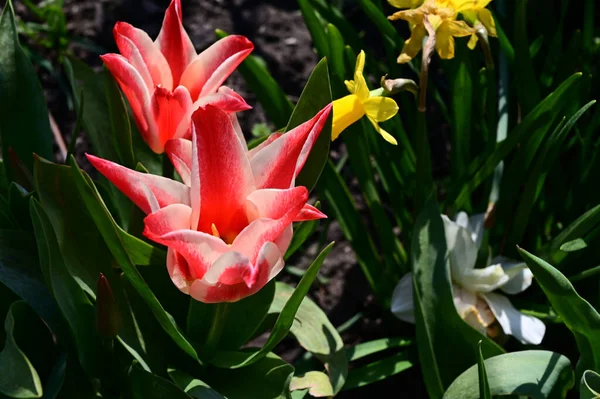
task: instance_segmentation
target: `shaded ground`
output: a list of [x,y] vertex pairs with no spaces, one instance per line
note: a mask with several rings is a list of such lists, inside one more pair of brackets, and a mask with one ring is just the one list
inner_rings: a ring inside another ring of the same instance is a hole
[[[297,99],[311,71],[318,59],[313,50],[311,40],[296,2],[292,0],[182,0],[185,26],[199,52],[214,42],[216,28],[246,36],[255,43],[255,53],[264,59],[273,75],[293,101]],[[364,315],[342,335],[347,345],[392,335],[385,331],[382,319],[391,316],[375,303],[349,244],[344,238],[336,221],[329,225],[323,242],[336,241],[336,245],[322,267],[321,276],[328,282],[314,286],[310,295],[328,315],[334,325],[339,326],[359,313]],[[88,39],[100,48],[93,49],[86,45],[72,44],[72,51],[92,65],[101,66],[98,52],[116,52],[111,30],[116,21],[126,21],[148,32],[151,37],[156,37],[160,28],[164,11],[169,0],[65,0],[69,34],[75,37]],[[67,92],[48,71],[42,70],[42,79],[50,105],[50,109],[67,143],[74,125],[74,113],[67,105]],[[243,79],[237,72],[226,83],[241,94],[255,109],[239,115],[244,132],[249,132],[258,123],[268,123],[264,113],[253,94],[246,89]],[[398,379],[393,378],[366,388],[342,393],[339,398],[360,398],[392,392],[396,395],[403,394]],[[319,251],[318,233],[299,256],[287,263],[305,269]],[[76,150],[80,155],[89,148],[87,140],[82,136],[78,141]],[[421,382],[404,387],[412,398],[419,389]],[[298,351],[290,349],[281,354],[289,360],[299,355]],[[415,371],[410,371],[414,376],[404,373],[403,380],[419,381]],[[22,6],[17,3],[17,13],[27,15]],[[293,282],[298,278],[284,274],[283,279]]]

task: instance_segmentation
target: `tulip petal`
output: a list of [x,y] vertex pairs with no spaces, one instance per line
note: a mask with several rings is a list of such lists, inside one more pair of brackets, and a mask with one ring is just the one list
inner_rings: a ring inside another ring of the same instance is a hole
[[115,40],[120,52],[142,75],[147,84],[149,90],[153,90],[155,86],[159,85],[168,90],[173,90],[173,82],[170,68],[164,56],[148,35],[144,31],[124,22],[117,22],[113,31]]
[[246,57],[250,54],[254,47],[252,43],[246,37],[237,35],[231,35],[219,40],[201,53],[192,60],[183,73],[180,83],[188,88],[194,100],[209,94],[215,93],[220,86]]
[[246,198],[248,194],[255,190],[254,180],[249,161],[246,155],[246,148],[235,131],[229,117],[224,111],[210,105],[205,108],[200,108],[194,113],[192,119],[195,127],[193,140],[192,195],[199,194],[199,198],[195,199],[197,210],[192,206],[194,210],[194,221],[198,218],[198,231],[211,232],[213,223],[224,238],[233,237],[239,233],[248,223],[245,210],[246,206]]
[[268,146],[274,141],[279,138],[283,135],[283,133],[277,132],[275,132],[268,136],[268,138],[258,145],[248,151],[248,155],[249,159],[252,159],[259,151]]
[[524,344],[532,344],[536,345],[541,343],[545,334],[546,327],[542,321],[534,317],[526,315],[518,311],[505,296],[493,293],[488,293],[482,295],[492,311],[505,333],[514,337]]
[[282,270],[284,262],[281,253],[275,244],[268,242],[260,249],[258,258],[253,267],[246,257],[236,252],[228,252],[218,259],[207,274],[214,273],[218,275],[217,281],[205,279],[195,281],[190,288],[190,295],[195,299],[205,303],[234,302],[258,292],[268,282]]
[[161,87],[156,88],[152,96],[151,106],[153,117],[158,129],[158,138],[161,148],[160,153],[164,152],[165,143],[170,140],[181,138],[190,129],[189,117],[192,105],[191,99],[186,88],[179,85],[173,93]]
[[458,276],[464,271],[469,270],[474,268],[476,263],[478,249],[473,241],[469,232],[466,228],[461,227],[456,223],[450,220],[446,215],[442,215],[449,254],[452,274],[453,277]]
[[183,204],[172,204],[148,215],[144,220],[144,235],[149,238],[159,237],[171,232],[179,230],[190,229],[192,208]]
[[172,87],[178,86],[182,75],[185,69],[196,55],[196,52],[192,43],[182,24],[181,0],[172,0],[165,14],[163,22],[162,28],[155,42],[167,61],[172,73]]
[[233,113],[248,110],[252,108],[240,95],[233,90],[225,86],[223,86],[218,89],[216,93],[209,94],[205,96],[201,96],[194,104],[195,109],[209,105],[213,105],[228,113]]
[[296,222],[300,222],[305,221],[316,220],[326,218],[328,217],[318,209],[313,206],[309,204],[305,204],[300,212],[293,221]]
[[509,280],[509,276],[504,271],[500,265],[492,265],[484,268],[477,268],[467,269],[463,268],[458,271],[453,270],[452,278],[459,284],[466,289],[472,292],[490,292],[495,290],[506,284]]
[[187,186],[191,186],[192,151],[192,141],[185,139],[175,139],[173,140],[169,140],[165,145],[165,152],[171,161],[182,180]]
[[128,100],[132,110],[136,124],[141,134],[152,150],[156,152],[161,146],[158,140],[157,129],[153,119],[149,113],[150,95],[147,86],[139,72],[130,64],[125,57],[117,54],[105,54],[100,57],[106,66],[117,81],[123,92]]
[[166,246],[170,249],[174,250],[185,259],[188,266],[189,275],[194,279],[202,279],[205,273],[218,258],[223,254],[229,251],[229,246],[222,240],[212,235],[197,231],[184,229],[170,232],[163,235],[154,235],[152,230],[145,229],[144,233],[147,237],[156,242]]
[[190,206],[190,189],[185,185],[176,181],[159,176],[134,171],[109,161],[87,154],[87,158],[92,165],[140,208],[144,212],[148,214],[153,212],[153,203],[157,202],[159,207],[163,208],[169,205],[178,203]]
[[414,324],[415,323],[413,290],[412,273],[409,272],[404,275],[395,287],[392,298],[391,311],[396,317],[403,321]]
[[250,160],[257,188],[288,188],[294,185],[295,178],[301,170],[313,146],[327,121],[332,105],[328,105],[310,120],[291,130],[256,152]]
[[474,293],[464,289],[457,285],[453,284],[453,301],[459,315],[463,320],[483,334],[486,334],[487,328],[494,322],[495,317],[486,302]]
[[[251,222],[235,239],[232,245],[231,249],[244,254],[249,258],[251,262],[255,262],[259,251],[266,242],[275,242],[303,208],[308,197],[308,192],[306,188],[301,186],[286,190],[260,190],[253,193],[248,197],[249,216],[264,215],[268,217],[262,217]],[[281,248],[281,252],[288,248]]]

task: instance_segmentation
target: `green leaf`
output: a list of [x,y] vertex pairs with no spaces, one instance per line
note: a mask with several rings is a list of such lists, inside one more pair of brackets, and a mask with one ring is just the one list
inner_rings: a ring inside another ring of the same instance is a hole
[[19,44],[14,13],[12,4],[10,0],[5,5],[0,20],[0,83],[0,142],[2,146],[2,157],[5,161],[10,159],[9,148],[13,149],[26,166],[31,169],[33,162],[32,154],[36,153],[49,158],[53,157],[53,135],[50,127],[45,97],[34,69],[27,56]]
[[0,230],[0,282],[15,294],[27,302],[46,322],[54,332],[59,333],[63,322],[58,308],[55,301],[47,287],[39,267],[39,263],[36,252],[36,242],[32,233],[14,230]]
[[487,153],[480,156],[473,161],[467,170],[467,176],[458,183],[455,190],[449,194],[446,203],[452,204],[458,209],[463,208],[465,203],[469,200],[471,193],[493,173],[496,167],[519,143],[528,138],[532,131],[540,131],[545,132],[548,127],[552,125],[567,102],[566,100],[575,88],[575,84],[581,77],[581,73],[573,75],[559,86],[555,91],[550,94],[530,112],[520,124],[509,134],[507,138],[498,144],[491,154]]
[[374,362],[362,367],[354,369],[349,372],[348,377],[344,386],[344,390],[354,389],[360,387],[379,381],[397,374],[412,367],[413,363],[406,352],[401,352],[391,356]]
[[522,249],[518,248],[520,254],[525,261],[550,302],[554,310],[561,318],[574,335],[581,356],[577,366],[577,374],[580,375],[585,369],[600,369],[600,322],[600,316],[593,306],[579,295],[566,277],[556,269],[546,262]]
[[131,169],[135,168],[137,161],[134,156],[132,140],[132,130],[128,112],[125,100],[115,80],[111,74],[104,71],[104,85],[108,110],[108,115],[110,118],[110,124],[112,131],[111,137],[115,139],[115,147],[119,157],[119,163]]
[[[266,316],[275,295],[275,283],[272,281],[255,294],[234,303],[218,304],[207,304],[191,299],[187,321],[187,332],[189,336],[194,337],[194,341],[198,343],[198,347],[204,352],[213,353],[218,350],[237,350],[251,338],[252,338]],[[220,332],[216,331],[213,333],[218,335],[218,340],[210,342],[214,347],[207,347],[207,338],[217,323],[222,323],[219,328]],[[221,319],[217,319],[219,305],[225,308]]]
[[595,399],[600,398],[600,375],[592,370],[586,370],[583,374],[580,383],[579,392],[580,390],[580,399]]
[[254,398],[258,392],[260,399],[285,399],[289,398],[289,386],[294,369],[291,365],[284,361],[273,353],[269,353],[265,356],[245,368],[231,369],[210,368],[206,370],[202,377],[210,386],[228,399],[245,399]]
[[581,237],[585,236],[589,232],[597,225],[600,223],[600,204],[586,212],[567,227],[553,239],[548,248],[549,254],[553,256],[552,259],[555,263],[558,260],[556,255],[562,245]]
[[5,322],[6,340],[4,348],[0,353],[0,381],[0,393],[8,396],[12,398],[38,398],[42,397],[43,392],[40,378],[29,359],[17,344],[14,333],[15,327],[15,319],[19,319],[22,313],[27,312],[28,308],[24,302],[19,301],[12,304],[6,317]]
[[[286,125],[293,111],[293,105],[287,97],[285,93],[269,72],[263,61],[256,56],[250,55],[240,65],[238,69],[244,77],[249,88],[256,96],[259,102],[263,107],[268,117],[278,128]],[[218,29],[216,32],[218,39],[227,36],[228,34]]]
[[335,395],[328,375],[319,371],[310,371],[298,376],[294,376],[290,384],[290,390],[292,391],[308,389],[309,394],[314,397],[331,397]]
[[100,368],[100,341],[95,328],[95,308],[69,271],[66,266],[55,234],[48,216],[40,204],[33,198],[30,203],[30,211],[34,228],[40,251],[48,254],[48,272],[52,291],[61,311],[68,323],[75,339],[75,343],[81,364],[89,376],[98,376]]
[[560,250],[564,252],[573,252],[578,251],[587,247],[586,243],[583,239],[579,238],[574,240],[567,242],[562,245],[561,244]]
[[529,49],[529,43],[527,34],[529,25],[527,18],[527,10],[528,0],[523,0],[515,4],[516,11],[514,24],[515,28],[514,36],[515,40],[515,65],[519,65],[515,70],[518,85],[519,99],[525,115],[536,106],[540,101],[541,97],[536,74],[533,67]]
[[[485,360],[485,367],[487,371],[490,391],[493,396],[514,395],[520,395],[536,399],[562,399],[573,385],[573,374],[570,361],[565,357],[559,354],[547,351],[532,350],[505,354],[493,357]],[[474,365],[459,376],[452,384],[444,395],[444,399],[480,399],[478,366]]]
[[[299,223],[294,226],[294,233],[292,239],[284,257],[286,261],[298,250],[315,231],[319,224],[319,220],[312,220]],[[321,209],[320,202],[318,202],[314,205],[317,209]]]
[[[288,131],[307,121],[313,117],[320,111],[331,103],[332,99],[329,78],[329,73],[326,59],[322,59],[316,66],[311,75],[290,118],[285,130]],[[296,179],[296,185],[306,187],[311,191],[317,182],[325,164],[329,157],[329,148],[331,140],[331,125],[333,116],[333,112],[331,112],[325,124],[309,155],[303,168]]]
[[[344,384],[348,370],[348,362],[341,337],[326,315],[310,298],[305,297],[297,311],[290,331],[304,349],[313,354],[324,363],[329,373],[330,385],[336,394],[340,391]],[[281,313],[294,294],[294,289],[285,283],[277,283],[275,297],[269,313]]]
[[208,384],[185,373],[179,370],[169,369],[168,372],[169,376],[177,386],[183,390],[189,395],[194,398],[201,399],[224,399],[223,396],[211,388]]
[[134,365],[130,374],[131,382],[131,399],[190,399],[191,397],[171,382],[161,377],[144,370],[138,365]]
[[127,251],[121,230],[114,220],[105,206],[92,180],[79,169],[74,158],[70,158],[71,171],[77,190],[96,226],[100,232],[110,251],[127,278],[139,294],[145,301],[160,324],[167,333],[180,348],[195,360],[199,361],[196,351],[179,329],[174,320],[165,310],[140,274]]
[[431,197],[425,204],[423,211],[418,217],[414,229],[412,247],[413,278],[417,342],[425,383],[431,398],[440,398],[448,385],[464,370],[477,361],[472,350],[481,339],[484,358],[503,353],[503,349],[469,325],[459,316],[454,304],[447,254],[447,247],[443,223],[437,204]]
[[481,348],[481,341],[480,341],[477,348],[478,354],[477,363],[478,373],[479,395],[480,399],[492,399],[492,395],[487,375],[485,363],[482,353]]
[[322,23],[308,0],[297,0],[299,8],[304,18],[306,26],[312,37],[313,43],[317,50],[318,54],[322,57],[329,57],[329,49],[327,37],[327,34]]
[[370,355],[376,353],[387,350],[391,348],[404,347],[412,345],[412,341],[397,337],[391,337],[389,338],[384,338],[372,341],[365,342],[346,349],[348,361],[354,361]]
[[239,368],[248,366],[267,355],[280,342],[286,337],[293,325],[297,313],[308,291],[327,255],[331,250],[334,243],[331,243],[321,252],[309,267],[306,273],[297,286],[293,293],[283,307],[278,317],[266,343],[259,351],[249,352],[223,352],[213,360],[213,364],[219,367],[228,368]]
[[357,0],[362,10],[373,23],[376,28],[380,31],[382,35],[387,36],[395,45],[398,48],[402,47],[404,43],[404,39],[400,35],[398,31],[382,11],[370,0]]

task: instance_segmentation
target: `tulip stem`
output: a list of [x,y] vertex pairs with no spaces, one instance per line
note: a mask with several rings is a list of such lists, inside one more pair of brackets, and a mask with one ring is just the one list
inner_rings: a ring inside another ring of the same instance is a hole
[[229,307],[229,303],[225,302],[215,304],[214,316],[210,327],[207,335],[203,351],[205,357],[210,358],[216,353],[218,348],[223,330],[227,319],[227,315]]

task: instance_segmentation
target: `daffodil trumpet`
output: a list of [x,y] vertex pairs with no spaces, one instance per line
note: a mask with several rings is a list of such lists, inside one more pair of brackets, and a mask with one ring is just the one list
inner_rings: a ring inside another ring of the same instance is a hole
[[379,123],[388,120],[397,114],[398,110],[398,105],[393,99],[384,96],[384,89],[377,89],[370,92],[363,74],[365,62],[365,54],[362,50],[357,58],[356,66],[354,76],[354,80],[345,81],[345,84],[350,94],[334,101],[333,104],[333,115],[332,140],[335,140],[345,129],[365,116],[366,116],[378,133],[388,142],[394,145],[398,145],[396,139],[390,134],[379,126]]

